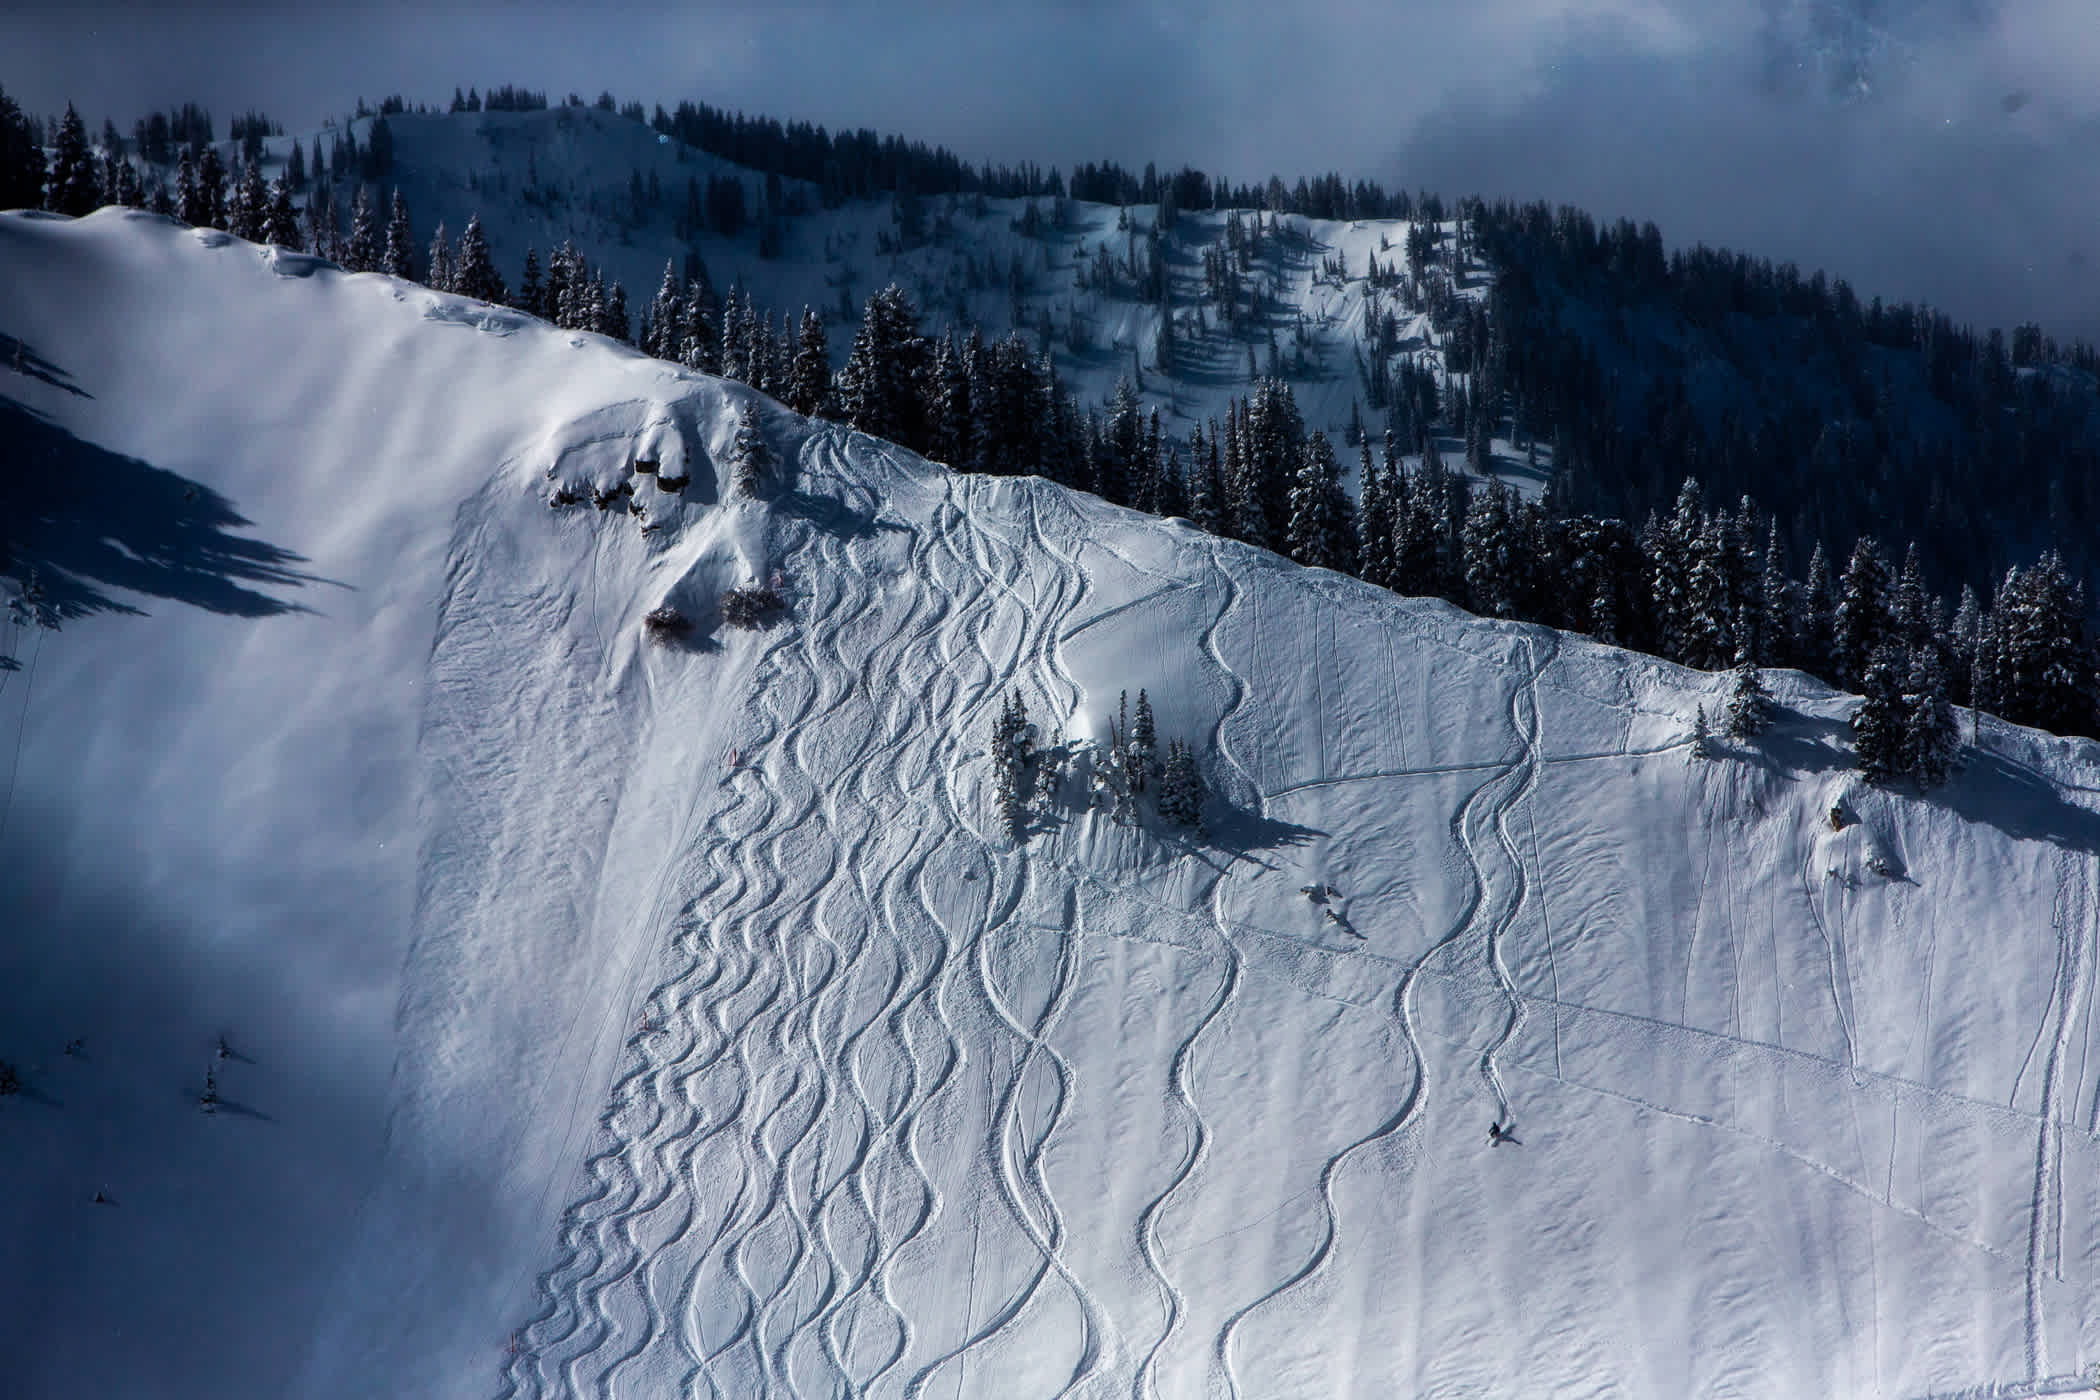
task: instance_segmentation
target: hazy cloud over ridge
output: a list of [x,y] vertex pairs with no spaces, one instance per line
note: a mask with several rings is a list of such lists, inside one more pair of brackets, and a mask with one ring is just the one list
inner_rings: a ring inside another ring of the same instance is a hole
[[1654,218],[1674,244],[1701,240],[1829,268],[1868,295],[1929,300],[1980,324],[2039,319],[2056,332],[2100,336],[2100,29],[2088,0],[1491,0],[1468,5],[1002,3],[719,3],[673,11],[616,3],[586,9],[516,4],[280,9],[245,3],[182,9],[31,1],[0,14],[1,83],[35,110],[54,111],[70,96],[95,121],[195,96],[223,115],[254,105],[296,127],[390,91],[438,103],[457,85],[506,83],[667,103],[689,96],[744,110],[902,132],[985,161],[1188,163],[1241,180],[1335,169],[1414,187],[1579,203],[1603,217]]

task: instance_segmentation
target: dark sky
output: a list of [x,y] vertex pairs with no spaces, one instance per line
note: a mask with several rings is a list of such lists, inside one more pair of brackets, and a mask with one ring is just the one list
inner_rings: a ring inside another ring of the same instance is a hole
[[443,103],[456,85],[506,83],[672,104],[683,96],[774,115],[904,132],[981,160],[1190,164],[1245,180],[1334,169],[1413,187],[1578,202],[1603,217],[1654,218],[1672,243],[1706,241],[1829,268],[1868,295],[1928,300],[1980,325],[2039,319],[2054,332],[2100,338],[2100,26],[2089,0],[1442,0],[1050,4],[727,0],[698,6],[479,4],[135,6],[19,0],[0,10],[0,84],[34,111],[77,102],[93,123],[194,97],[222,117],[253,105],[295,130],[387,92]]

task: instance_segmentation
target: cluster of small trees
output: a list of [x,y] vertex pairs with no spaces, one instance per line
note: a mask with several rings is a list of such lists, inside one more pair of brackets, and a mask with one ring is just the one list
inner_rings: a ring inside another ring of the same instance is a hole
[[1161,820],[1202,836],[1206,789],[1191,745],[1170,739],[1162,760],[1153,712],[1146,691],[1140,690],[1134,715],[1124,692],[1106,738],[1099,744],[1069,745],[1060,733],[1041,744],[1018,689],[1001,704],[990,739],[994,800],[1002,824],[1015,842],[1025,841],[1033,821],[1052,814],[1063,801],[1066,778],[1074,765],[1085,767],[1089,807],[1105,811],[1117,824],[1135,824],[1148,802]]

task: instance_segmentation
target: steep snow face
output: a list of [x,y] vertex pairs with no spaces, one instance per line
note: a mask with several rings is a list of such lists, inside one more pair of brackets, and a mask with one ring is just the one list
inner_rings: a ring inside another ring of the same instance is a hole
[[[0,216],[9,549],[68,615],[60,632],[6,631],[0,730],[19,733],[0,868],[0,1048],[26,1086],[1,1102],[0,1221],[20,1263],[0,1277],[0,1344],[18,1394],[1924,1395],[1990,1385],[2066,1392],[2100,1362],[2100,1078],[2094,1067],[2095,750],[1986,723],[1965,773],[1928,801],[1853,783],[1840,696],[1782,674],[1775,730],[1691,761],[1690,718],[1725,682],[1538,629],[1479,621],[1031,481],[965,477],[767,405],[762,422],[781,465],[766,500],[724,499],[740,391],[504,312],[107,211],[82,221]],[[992,810],[986,741],[1016,689],[1043,731],[1092,732],[1142,687],[1166,737],[1191,740],[1212,790],[1206,839],[1055,802],[1017,848]],[[787,614],[754,633],[708,625],[722,590],[776,582]],[[700,626],[657,646],[640,620],[666,602]],[[691,478],[677,495],[630,471],[639,458]]]

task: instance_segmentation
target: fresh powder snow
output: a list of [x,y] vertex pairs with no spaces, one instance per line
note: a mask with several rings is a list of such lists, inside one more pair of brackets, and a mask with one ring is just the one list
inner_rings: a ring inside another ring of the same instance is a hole
[[[1028,479],[969,477],[756,400],[774,467],[757,499],[733,492],[736,425],[751,392],[507,311],[138,214],[0,215],[0,506],[17,583],[31,571],[60,628],[1,622],[0,1051],[22,1081],[0,1104],[0,1351],[13,1395],[1897,1396],[2072,1393],[2100,1377],[2100,1064],[2093,1063],[2100,749],[1983,720],[1962,772],[1927,799],[1857,781],[1841,694],[1777,671],[1771,729],[1691,753],[1694,711],[1720,713],[1730,682],[1540,628],[1480,620]],[[1041,734],[1100,738],[1138,691],[1204,773],[1207,833],[1055,803],[1017,845],[992,799],[991,731],[1016,690]],[[751,585],[782,596],[768,626],[720,626],[721,597]]]

